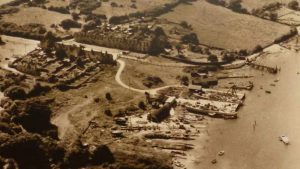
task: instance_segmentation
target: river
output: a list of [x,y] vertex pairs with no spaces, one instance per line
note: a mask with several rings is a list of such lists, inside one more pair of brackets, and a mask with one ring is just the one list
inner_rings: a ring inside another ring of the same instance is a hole
[[[267,56],[267,61],[281,67],[281,72],[276,75],[271,75],[267,73],[258,73],[254,80],[255,87],[252,92],[247,93],[245,104],[239,111],[239,118],[235,120],[210,119],[209,126],[204,137],[200,138],[195,141],[196,147],[192,152],[192,156],[187,168],[190,169],[255,169],[293,169],[300,168],[300,74],[296,72],[300,72],[300,54],[286,49],[285,50],[272,56]],[[288,135],[291,144],[288,147],[278,140],[279,135]],[[221,150],[225,150],[225,155],[220,157],[216,155]],[[218,163],[212,165],[211,161],[216,158]],[[269,94],[265,93],[265,90],[269,90],[273,93]],[[256,120],[256,128],[252,127]],[[271,82],[277,86],[270,86]],[[273,82],[277,78],[279,82]],[[260,89],[262,87],[265,89]]]

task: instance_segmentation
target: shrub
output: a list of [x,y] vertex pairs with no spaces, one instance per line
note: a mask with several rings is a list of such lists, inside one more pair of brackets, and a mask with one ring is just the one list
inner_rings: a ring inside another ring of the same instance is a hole
[[278,17],[278,14],[274,12],[271,12],[269,15],[270,20],[273,21],[277,21]]
[[218,59],[216,55],[211,54],[211,56],[210,54],[208,58],[207,58],[209,62],[214,63],[218,62]]
[[253,49],[253,53],[257,53],[262,51],[264,49],[259,45],[258,45]]
[[243,8],[241,4],[242,0],[230,0],[228,7],[229,8],[233,11],[241,13],[248,13],[248,11],[244,8]]
[[126,15],[122,16],[113,16],[109,19],[109,23],[112,24],[120,24],[121,22],[129,20],[129,17]]
[[235,60],[235,55],[232,53],[225,53],[222,58],[223,61],[226,62],[231,62]]
[[106,93],[105,96],[105,98],[109,101],[113,100],[112,99],[112,97],[110,93]]
[[226,2],[222,0],[205,0],[208,2],[212,4],[223,6],[227,5],[226,4]]
[[64,14],[69,14],[70,13],[68,7],[56,7],[50,6],[48,9],[48,10],[58,12]]
[[189,33],[191,34],[184,35],[181,39],[182,42],[187,44],[188,43],[194,44],[197,45],[199,44],[199,42],[197,34],[193,33]]
[[80,15],[74,12],[70,15],[72,15],[73,20],[77,20],[81,17],[78,16]]
[[146,108],[146,106],[144,102],[142,101],[140,101],[138,105],[138,106],[140,109],[145,110]]
[[288,8],[295,10],[298,10],[299,9],[299,5],[298,1],[294,0],[290,1],[288,4]]
[[67,30],[71,28],[80,28],[81,26],[81,24],[73,20],[69,19],[66,19],[62,21],[60,25],[62,28]]
[[87,31],[95,29],[97,26],[96,22],[94,21],[90,21],[83,26],[83,31]]

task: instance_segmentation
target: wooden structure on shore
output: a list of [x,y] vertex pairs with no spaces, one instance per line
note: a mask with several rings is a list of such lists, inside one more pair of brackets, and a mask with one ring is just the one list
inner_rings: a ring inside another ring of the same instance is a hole
[[278,73],[279,69],[280,70],[277,66],[275,67],[267,66],[265,65],[252,62],[250,62],[247,64],[254,68],[260,70],[264,70],[270,73],[274,74]]

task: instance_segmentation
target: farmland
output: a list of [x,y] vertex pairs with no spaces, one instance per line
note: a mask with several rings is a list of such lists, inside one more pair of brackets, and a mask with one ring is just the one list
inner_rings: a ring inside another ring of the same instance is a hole
[[[78,168],[99,169],[197,169],[201,168],[210,169],[222,168],[239,169],[252,169],[256,168],[273,169],[275,165],[284,168],[297,168],[299,164],[300,137],[295,132],[299,123],[297,116],[299,109],[299,70],[300,7],[297,3],[293,5],[269,4],[278,1],[285,4],[291,0],[15,0],[7,4],[11,0],[0,0],[0,168],[50,169],[74,169]],[[276,137],[291,137],[291,148],[286,148]],[[245,153],[245,145],[250,146]]]
[[[112,16],[129,15],[127,14],[138,12],[142,12],[155,9],[155,8],[160,7],[167,3],[172,3],[177,1],[175,0],[141,0],[134,3],[133,4],[131,0],[123,0],[122,2],[115,0],[111,0],[111,1],[102,3],[101,7],[100,7],[93,11],[93,13],[100,15],[102,14],[107,15],[108,19],[109,18]],[[114,7],[110,4],[115,3],[117,6]]]
[[[249,10],[250,12],[253,9],[260,8],[264,6],[265,5],[271,4],[272,3],[277,2],[285,4],[289,3],[292,0],[243,0],[242,2],[242,6]],[[229,2],[229,0],[226,0],[226,2]],[[300,2],[299,0],[297,1]]]
[[59,13],[46,10],[41,8],[34,7],[30,7],[28,8],[21,8],[20,11],[11,15],[5,15],[2,20],[8,22],[10,22],[15,23],[19,25],[23,25],[31,23],[43,24],[48,29],[53,29],[49,27],[52,25],[50,24],[59,24],[62,20],[70,18],[72,16]]
[[[197,34],[201,43],[206,45],[220,48],[231,49],[252,49],[258,45],[265,46],[272,43],[275,39],[290,31],[289,27],[273,22],[261,19],[253,16],[235,13],[223,7],[213,5],[208,3],[203,0],[199,0],[191,4],[182,4],[176,7],[173,11],[161,16],[161,17],[169,20],[173,22],[179,23],[186,20],[192,25],[193,29]],[[184,13],[186,15],[181,15]]]
[[13,0],[1,0],[0,5],[1,5],[11,2]]

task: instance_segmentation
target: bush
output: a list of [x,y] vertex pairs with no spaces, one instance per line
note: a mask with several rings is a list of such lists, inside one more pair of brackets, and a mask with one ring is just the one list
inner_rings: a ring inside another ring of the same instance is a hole
[[74,12],[70,15],[72,15],[73,20],[77,20],[81,17],[78,16],[80,15]]
[[50,6],[48,9],[48,10],[58,12],[64,14],[69,14],[70,12],[69,13],[69,8],[67,7],[56,7]]
[[104,114],[110,117],[112,116],[112,114],[111,110],[108,109],[104,111]]
[[145,110],[146,108],[146,106],[144,102],[142,101],[140,101],[138,105],[138,106],[140,109]]
[[231,62],[235,60],[235,55],[232,53],[225,53],[222,58],[223,61],[226,62]]
[[5,94],[4,92],[5,96],[6,96],[12,99],[13,100],[22,100],[26,98],[27,94],[23,88],[18,86],[13,86],[5,90]]
[[294,0],[290,1],[288,4],[288,8],[295,10],[298,10],[299,9],[299,5],[298,1]]
[[262,51],[264,49],[259,45],[258,45],[253,49],[253,53],[257,53]]
[[119,24],[125,21],[129,20],[129,17],[126,15],[122,16],[113,16],[109,19],[109,23],[112,24]]
[[87,31],[95,29],[97,26],[96,22],[94,21],[90,21],[83,26],[83,31]]
[[106,93],[105,96],[105,98],[109,101],[113,100],[112,99],[112,97],[110,93]]
[[209,54],[208,60],[209,62],[214,63],[218,62],[218,59],[216,55],[211,54],[210,56]]
[[270,20],[273,21],[277,21],[278,17],[278,14],[274,12],[271,12],[269,15]]
[[188,76],[183,76],[180,78],[181,84],[182,84],[186,86],[189,84],[189,80]]
[[183,28],[190,29],[191,28],[191,24],[190,26],[186,21],[182,21],[180,24]]
[[71,28],[80,28],[81,26],[81,24],[71,19],[66,19],[62,21],[60,25],[62,28],[67,30]]
[[243,8],[241,4],[242,0],[230,0],[228,7],[229,8],[233,11],[235,12],[244,13],[248,13],[248,11],[244,8]]
[[226,2],[222,0],[205,0],[208,2],[212,4],[223,6],[227,5],[226,4]]
[[197,45],[199,44],[199,42],[197,34],[193,33],[189,33],[191,34],[184,35],[181,39],[182,42],[187,44],[188,43],[194,44]]

